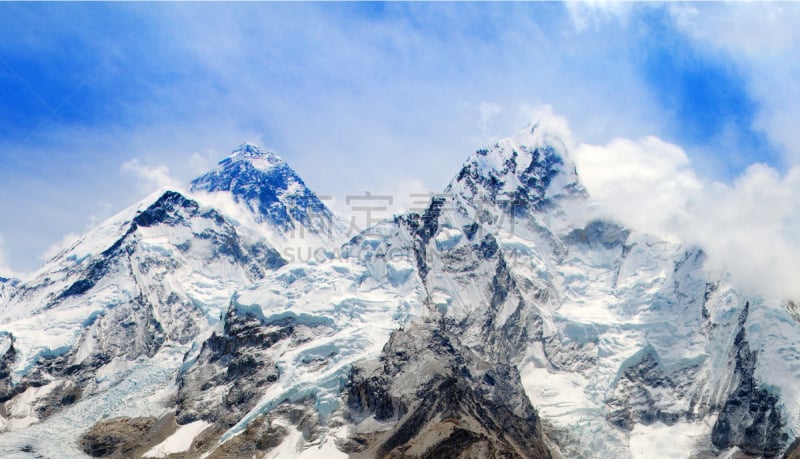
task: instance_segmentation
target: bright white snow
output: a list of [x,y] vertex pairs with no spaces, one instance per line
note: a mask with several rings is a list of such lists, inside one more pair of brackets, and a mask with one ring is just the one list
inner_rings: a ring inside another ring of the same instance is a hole
[[146,452],[142,457],[149,458],[162,458],[172,454],[188,451],[194,439],[207,428],[213,424],[199,420],[191,423],[179,426],[175,432],[163,441]]

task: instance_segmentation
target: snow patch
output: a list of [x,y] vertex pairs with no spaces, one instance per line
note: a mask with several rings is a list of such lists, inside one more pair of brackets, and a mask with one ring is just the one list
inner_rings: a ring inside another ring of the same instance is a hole
[[302,432],[298,431],[294,426],[287,425],[283,427],[288,429],[289,433],[278,446],[265,456],[268,459],[346,459],[348,455],[339,450],[335,445],[332,438],[320,445],[306,445],[303,438]]
[[194,439],[207,428],[213,424],[202,420],[198,420],[191,423],[180,426],[176,431],[161,443],[155,446],[145,453],[142,457],[149,458],[160,458],[165,457],[171,454],[184,452],[189,450]]
[[673,425],[669,426],[659,422],[649,425],[637,424],[630,435],[630,450],[633,459],[647,459],[655,457],[666,459],[685,459],[695,456],[697,452],[710,449],[710,434],[716,415],[697,422],[679,422]]
[[446,250],[454,247],[461,241],[463,236],[463,232],[457,229],[453,228],[443,228],[438,233],[435,238],[436,245],[438,250]]

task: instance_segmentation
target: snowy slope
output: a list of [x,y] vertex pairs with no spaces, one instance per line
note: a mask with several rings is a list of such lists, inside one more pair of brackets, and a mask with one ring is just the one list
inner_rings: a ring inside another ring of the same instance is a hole
[[[593,217],[591,203],[582,191],[562,145],[548,139],[535,127],[472,156],[446,192],[453,196],[452,222],[483,221],[481,228],[495,235],[523,295],[539,312],[528,319],[535,326],[541,321],[542,337],[529,342],[519,365],[526,391],[542,415],[557,430],[552,434],[568,457],[638,456],[634,446],[657,434],[685,447],[674,450],[677,458],[695,451],[707,457],[737,446],[751,454],[774,454],[787,445],[786,438],[794,438],[800,407],[797,403],[797,344],[800,328],[783,303],[743,297],[723,277],[704,270],[705,255],[700,248],[670,244]],[[735,411],[737,404],[759,405],[749,416]],[[507,310],[499,310],[497,321],[509,316]]]
[[[409,255],[412,237],[407,230],[392,222],[386,222],[346,244],[338,252],[339,256],[317,263],[287,265],[250,288],[241,290],[236,294],[226,319],[223,332],[208,339],[179,377],[178,422],[210,421],[222,427],[220,439],[224,445],[236,444],[237,438],[251,434],[249,430],[263,422],[263,418],[286,404],[311,404],[312,408],[297,408],[311,413],[313,429],[304,433],[305,441],[298,443],[300,449],[330,447],[326,424],[336,417],[343,386],[354,362],[378,355],[392,330],[405,325],[413,318],[422,315],[425,292]],[[397,254],[391,260],[381,256],[389,250]],[[279,418],[275,422],[291,422]],[[232,407],[229,400],[237,400]]]
[[[435,321],[438,333],[451,338],[472,384],[490,390],[472,377],[497,362],[510,362],[519,369],[521,385],[548,427],[550,438],[567,457],[649,457],[651,444],[671,444],[664,452],[672,457],[725,455],[737,449],[756,455],[776,455],[795,435],[799,410],[796,400],[798,324],[784,303],[743,297],[722,275],[704,269],[706,257],[700,248],[668,243],[598,218],[562,144],[542,126],[535,124],[517,135],[471,156],[441,196],[434,199],[426,215],[401,218],[386,224],[408,234],[408,241],[397,245],[380,238],[373,243],[379,256],[366,257],[365,269],[371,270],[400,248],[425,292],[410,323]],[[368,413],[365,420],[342,408],[345,419],[359,423],[356,432],[373,434],[364,448],[382,448],[373,435],[387,436],[408,427],[410,413],[398,408],[414,401],[378,403],[360,395],[354,404]],[[424,359],[420,367],[404,367],[412,362],[400,361],[400,376],[408,371],[412,381],[397,388],[389,382],[358,386],[376,393],[418,393],[432,373],[437,364]],[[278,404],[295,400],[307,378],[283,380],[279,371],[280,389],[271,389],[243,420],[254,419]],[[275,304],[262,292],[256,314],[264,325],[278,317],[263,313]],[[386,377],[380,368],[357,362],[373,379]],[[289,304],[315,303],[313,288]],[[352,353],[374,354],[374,340]],[[327,391],[313,391],[314,400],[328,400]],[[397,415],[389,422],[380,414],[384,409]],[[391,361],[388,347],[378,360]],[[240,422],[223,440],[242,430]],[[366,326],[356,321],[349,324],[357,329]]]
[[16,279],[0,277],[0,305],[11,295],[16,286],[20,282]]
[[277,252],[212,209],[205,208],[175,191],[166,191],[114,217],[58,255],[13,292],[0,311],[0,328],[13,344],[5,352],[9,374],[3,393],[7,408],[24,404],[31,409],[17,414],[13,409],[2,419],[7,428],[45,418],[65,405],[73,404],[79,398],[103,392],[118,383],[143,358],[155,358],[164,345],[189,346],[191,342],[217,326],[233,292],[285,263]]
[[[726,457],[737,452],[771,457],[786,449],[800,428],[799,309],[795,303],[743,296],[723,273],[708,272],[702,248],[665,242],[602,218],[581,184],[566,147],[551,126],[535,122],[516,135],[470,155],[441,195],[434,197],[425,213],[395,217],[336,246],[338,220],[279,157],[245,143],[213,171],[192,182],[192,198],[176,192],[159,193],[108,221],[48,263],[28,281],[15,287],[0,311],[0,387],[3,393],[5,435],[0,435],[0,452],[6,457],[54,454],[50,436],[70,445],[66,457],[121,447],[103,443],[108,426],[156,426],[123,431],[143,449],[135,454],[161,456],[173,451],[193,457],[371,457],[401,453],[413,457],[655,457]],[[297,246],[325,248],[321,257],[285,264],[279,255]],[[101,434],[80,437],[91,428]]]
[[[50,260],[23,284],[4,279],[0,309],[0,391],[4,409],[0,421],[3,430],[14,431],[0,437],[0,448],[4,456],[32,451],[46,452],[58,448],[67,456],[82,455],[77,438],[100,419],[112,416],[162,416],[171,410],[169,398],[178,392],[174,382],[183,358],[215,331],[221,330],[233,293],[287,263],[267,239],[303,225],[314,235],[314,243],[329,243],[333,233],[316,232],[309,218],[304,219],[297,209],[322,215],[332,222],[335,218],[285,163],[250,146],[243,146],[205,178],[233,181],[239,185],[190,194],[171,190],[160,191],[113,217]],[[232,204],[249,192],[263,197],[272,192],[290,214],[289,220],[279,222],[274,205],[266,213],[263,206],[243,211]],[[70,450],[50,443],[47,431],[59,431],[59,438],[70,443]],[[233,216],[208,205],[217,202]],[[255,187],[243,192],[248,182]]]

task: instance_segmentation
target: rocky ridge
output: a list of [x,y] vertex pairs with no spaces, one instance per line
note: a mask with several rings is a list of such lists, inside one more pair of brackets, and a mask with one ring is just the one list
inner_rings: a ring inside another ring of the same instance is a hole
[[[794,454],[790,443],[799,433],[797,323],[791,303],[743,296],[723,275],[709,272],[702,248],[669,243],[615,224],[595,212],[564,144],[545,123],[537,122],[510,138],[470,156],[448,186],[422,214],[402,215],[381,223],[338,246],[323,227],[336,227],[336,218],[281,159],[252,145],[243,145],[213,171],[192,182],[192,192],[164,191],[114,218],[51,260],[31,278],[13,286],[0,306],[0,385],[4,434],[0,435],[0,451],[7,457],[61,456],[123,457],[127,455],[325,457],[647,457],[656,444],[663,457]],[[280,255],[291,235],[300,230],[329,245],[326,260],[289,263]]]

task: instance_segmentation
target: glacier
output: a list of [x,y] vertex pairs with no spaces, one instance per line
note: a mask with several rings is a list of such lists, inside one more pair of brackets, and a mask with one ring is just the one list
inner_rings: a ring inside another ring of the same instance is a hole
[[[793,301],[747,296],[723,273],[710,270],[702,247],[664,241],[605,218],[581,184],[566,144],[546,122],[535,121],[517,134],[472,154],[424,212],[394,216],[347,240],[341,222],[280,157],[247,143],[184,189],[161,190],[98,226],[22,281],[0,279],[0,431],[0,454],[4,457],[84,457],[87,452],[158,457],[171,451],[191,457],[452,457],[730,457],[740,454],[775,458],[791,449],[800,425],[800,366],[798,309]],[[287,248],[321,249],[315,257],[289,259]]]

